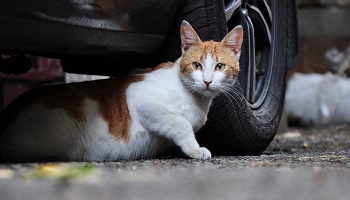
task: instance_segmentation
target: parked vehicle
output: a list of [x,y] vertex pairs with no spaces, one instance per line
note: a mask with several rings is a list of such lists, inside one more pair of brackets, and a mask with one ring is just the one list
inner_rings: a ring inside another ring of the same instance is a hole
[[[241,69],[238,82],[230,96],[223,95],[216,98],[209,114],[207,123],[198,134],[198,140],[202,146],[206,146],[214,155],[252,155],[259,154],[265,150],[275,136],[282,113],[286,86],[286,72],[296,63],[299,53],[299,44],[297,12],[297,0],[282,1],[278,0],[170,0],[166,1],[160,0],[135,1],[129,0],[3,0],[0,7],[0,54],[20,55],[29,54],[61,59],[61,65],[66,72],[86,74],[118,76],[125,74],[134,67],[151,67],[165,61],[173,61],[180,56],[179,26],[182,20],[186,20],[195,28],[202,40],[221,40],[229,30],[241,23],[244,29],[244,39],[240,61]],[[0,69],[6,69],[7,74],[21,65],[24,59],[13,61],[9,72],[8,62],[0,58]]]

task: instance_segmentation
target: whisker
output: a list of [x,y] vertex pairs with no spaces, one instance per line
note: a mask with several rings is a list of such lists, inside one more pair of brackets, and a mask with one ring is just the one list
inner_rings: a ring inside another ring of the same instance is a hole
[[223,93],[224,97],[225,95],[226,97],[230,102],[231,103],[233,103],[233,96],[228,93],[225,91],[220,91],[222,95]]
[[226,91],[232,92],[235,93],[241,93],[241,89],[240,88],[238,89],[239,88],[230,87],[223,85],[222,84],[222,88]]

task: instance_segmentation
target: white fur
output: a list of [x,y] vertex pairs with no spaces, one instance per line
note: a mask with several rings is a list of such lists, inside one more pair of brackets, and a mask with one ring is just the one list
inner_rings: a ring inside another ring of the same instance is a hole
[[[182,78],[184,82],[189,88],[191,90],[197,93],[205,96],[209,98],[213,98],[212,97],[217,95],[221,90],[222,92],[222,85],[226,83],[228,85],[233,85],[235,81],[236,80],[231,78],[233,77],[227,77],[225,73],[220,71],[215,71],[215,66],[218,64],[211,54],[207,54],[206,58],[205,59],[201,64],[203,68],[202,70],[195,70],[191,75],[189,78],[183,77]],[[210,83],[208,87],[207,86],[204,82],[210,82]],[[228,84],[227,80],[230,80]]]
[[146,75],[145,80],[131,84],[126,91],[127,102],[132,121],[130,139],[127,143],[121,139],[116,139],[109,131],[108,126],[98,111],[98,106],[95,101],[87,99],[84,103],[86,122],[78,123],[68,116],[63,109],[50,110],[38,104],[32,106],[21,112],[17,120],[5,132],[0,140],[1,154],[2,159],[12,159],[24,161],[48,159],[48,158],[81,161],[104,161],[126,159],[153,158],[171,141],[178,145],[187,156],[194,158],[207,159],[212,156],[206,148],[200,148],[193,133],[205,124],[213,95],[209,97],[191,93],[181,80],[178,60],[173,68],[166,68],[157,70]]
[[[147,132],[152,135],[157,134],[174,142],[182,149],[184,153],[193,158],[200,158],[205,159],[210,158],[210,152],[206,149],[200,147],[195,139],[194,132],[204,125],[212,98],[203,97],[190,92],[182,82],[178,60],[173,68],[161,69],[147,75],[145,81],[132,84],[127,91],[127,99],[131,116],[133,121],[131,129],[133,134],[138,134]],[[160,146],[155,146],[150,149],[156,149]],[[159,140],[158,144],[163,142]]]
[[[230,91],[235,81],[234,77],[227,77],[224,72],[215,70],[216,62],[212,55],[208,54],[202,64],[203,70],[196,70],[189,76],[180,73],[180,58],[175,62],[173,67],[160,69],[147,73],[143,81],[133,83],[126,89],[126,99],[131,121],[129,141],[114,137],[109,131],[109,126],[100,113],[98,103],[91,99],[85,99],[83,109],[86,121],[78,122],[69,116],[63,108],[48,109],[38,104],[33,105],[20,112],[19,116],[1,136],[0,141],[0,159],[23,161],[31,161],[53,159],[76,161],[107,161],[125,159],[153,158],[167,146],[169,146],[169,141],[179,146],[186,155],[192,158],[209,159],[212,155],[206,148],[200,147],[195,138],[195,133],[205,124],[212,99],[220,92]],[[238,60],[243,34],[242,28],[238,26],[226,36],[222,43],[232,49]],[[191,26],[184,21],[181,28],[182,49],[183,53],[194,44],[199,43],[200,39]]]
[[37,160],[45,160],[50,159],[54,160],[91,161],[107,161],[123,159],[133,159],[154,156],[150,151],[140,151],[140,150],[153,147],[151,144],[156,142],[152,140],[152,136],[140,133],[139,135],[133,134],[130,142],[126,143],[122,140],[118,140],[109,132],[107,124],[98,112],[97,103],[91,100],[85,100],[85,108],[86,122],[78,124],[66,114],[65,110],[59,109],[49,110],[41,105],[36,104],[22,111],[12,126],[4,132],[1,138],[0,143],[1,150],[0,151],[1,159],[8,160],[28,161]]

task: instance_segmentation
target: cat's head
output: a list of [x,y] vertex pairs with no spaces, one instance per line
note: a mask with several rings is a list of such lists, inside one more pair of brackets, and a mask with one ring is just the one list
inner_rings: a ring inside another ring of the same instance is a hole
[[239,70],[239,59],[241,51],[241,46],[243,38],[243,30],[241,26],[237,26],[225,36],[225,38],[220,42],[209,41],[203,42],[199,37],[195,31],[187,21],[183,21],[180,30],[182,55],[180,63],[180,68],[184,83],[189,89],[189,90],[207,97],[212,97],[221,92],[232,90],[233,85],[236,81]]

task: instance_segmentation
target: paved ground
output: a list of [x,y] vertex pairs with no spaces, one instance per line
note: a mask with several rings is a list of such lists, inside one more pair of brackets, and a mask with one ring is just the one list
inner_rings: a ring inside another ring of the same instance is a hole
[[109,199],[222,199],[281,199],[286,200],[293,199],[336,199],[350,199],[350,127],[339,127],[337,128],[305,130],[293,131],[277,136],[271,145],[263,155],[259,156],[225,157],[215,157],[208,161],[184,159],[161,159],[141,161],[100,163],[87,164],[83,163],[31,164],[0,164],[0,200],[30,199],[41,200],[69,200],[92,199],[96,200]]

